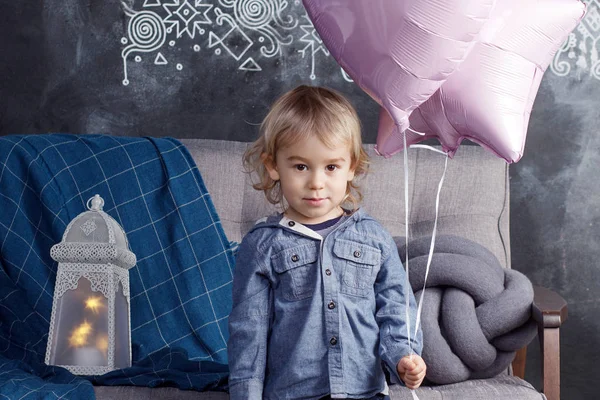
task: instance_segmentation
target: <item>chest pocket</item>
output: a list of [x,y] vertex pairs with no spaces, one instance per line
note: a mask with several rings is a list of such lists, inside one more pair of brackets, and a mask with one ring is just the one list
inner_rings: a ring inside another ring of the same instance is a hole
[[381,257],[381,253],[379,249],[360,243],[342,239],[338,239],[334,244],[334,254],[341,260],[343,267],[343,275],[341,288],[341,292],[347,294],[355,296],[366,297],[373,292],[373,287],[380,265]]
[[272,257],[272,267],[278,275],[280,279],[280,289],[285,299],[290,301],[299,300],[312,297],[317,280],[318,265],[317,264],[318,254],[316,245],[310,244],[295,247],[283,250]]

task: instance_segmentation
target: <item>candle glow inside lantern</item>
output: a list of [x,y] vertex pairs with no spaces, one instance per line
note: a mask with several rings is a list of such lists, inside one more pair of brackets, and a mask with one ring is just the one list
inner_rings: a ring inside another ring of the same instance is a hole
[[82,213],[72,220],[66,229],[61,242],[51,248],[51,257],[58,262],[58,267],[45,362],[49,365],[58,365],[66,368],[74,374],[85,375],[99,375],[114,370],[131,366],[130,302],[129,281],[129,271],[136,263],[136,256],[131,251],[124,231],[116,221],[102,210],[104,201],[98,194],[88,201],[88,211]]

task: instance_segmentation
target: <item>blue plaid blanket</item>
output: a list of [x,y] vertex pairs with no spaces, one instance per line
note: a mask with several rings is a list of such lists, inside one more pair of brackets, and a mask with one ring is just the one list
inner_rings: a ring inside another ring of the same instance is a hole
[[[234,261],[232,250],[195,163],[185,147],[175,139],[130,138],[99,135],[49,135],[0,136],[0,398],[94,399],[92,384],[154,386],[166,385],[195,390],[219,390],[224,388],[227,375],[226,343],[228,338],[227,321],[231,306],[231,284]],[[119,222],[127,234],[131,249],[137,256],[137,265],[130,270],[131,316],[133,367],[86,379],[71,374],[65,369],[44,364],[57,264],[50,256],[50,248],[61,240],[68,223],[86,209],[86,201],[97,193],[105,200],[104,210]]]

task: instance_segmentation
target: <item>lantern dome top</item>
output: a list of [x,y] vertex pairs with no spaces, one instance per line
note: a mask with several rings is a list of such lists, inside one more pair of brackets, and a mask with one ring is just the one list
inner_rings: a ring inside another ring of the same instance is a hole
[[121,248],[128,248],[128,242],[122,228],[113,218],[103,211],[104,199],[97,194],[88,200],[87,205],[88,211],[83,212],[73,219],[64,232],[62,241],[66,243],[68,242],[87,243],[106,243],[113,244]]
[[97,194],[88,200],[87,205],[88,211],[82,212],[69,223],[63,235],[62,242],[52,247],[51,255],[56,261],[65,262],[111,262],[126,268],[131,268],[136,264],[135,256],[130,250],[126,235],[121,226],[109,215],[103,211],[104,200]]

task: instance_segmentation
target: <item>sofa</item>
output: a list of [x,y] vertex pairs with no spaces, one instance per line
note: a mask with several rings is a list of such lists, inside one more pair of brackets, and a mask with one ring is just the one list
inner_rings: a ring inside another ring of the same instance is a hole
[[[509,168],[505,162],[478,146],[462,145],[453,159],[449,160],[439,206],[438,233],[461,236],[484,246],[495,255],[503,267],[511,269],[511,249],[509,223]],[[512,367],[496,377],[485,379],[475,379],[449,385],[423,386],[416,391],[420,399],[542,399],[559,400],[559,347],[558,336],[560,325],[566,318],[566,304],[559,295],[542,288],[536,288],[533,315],[538,323],[543,356],[543,390],[546,394],[539,393],[531,384],[523,380],[525,349],[519,352]],[[257,219],[276,211],[275,207],[264,200],[264,195],[251,188],[251,177],[242,170],[242,156],[249,143],[202,139],[182,139],[183,143],[191,154],[199,169],[219,215],[223,227],[230,240],[239,242]],[[364,196],[363,207],[376,218],[396,237],[404,236],[404,203],[403,154],[386,159],[375,154],[373,145],[366,145],[371,161],[370,172],[360,181]],[[444,156],[426,149],[410,149],[409,158],[410,237],[430,236],[433,227],[437,187],[444,168]],[[117,386],[94,386],[98,400],[155,399],[227,399],[226,393],[182,391],[174,388],[148,388]],[[391,400],[412,399],[410,391],[403,387],[390,386]]]
[[[0,306],[0,394],[9,398],[48,397],[116,399],[225,399],[227,316],[230,309],[231,283],[235,246],[256,220],[276,210],[251,187],[251,177],[242,170],[242,157],[248,143],[201,139],[184,140],[116,137],[103,135],[27,135],[0,138],[0,239],[1,243]],[[131,275],[131,297],[134,367],[84,379],[70,374],[66,369],[43,364],[56,268],[49,254],[71,220],[85,209],[85,200],[99,192],[106,200],[106,211],[120,221],[139,260]],[[479,146],[463,145],[448,165],[440,200],[438,234],[470,241],[491,256],[502,276],[510,272],[509,199],[508,165]],[[485,379],[456,380],[453,384],[425,385],[416,391],[420,399],[559,399],[559,333],[566,316],[566,303],[557,294],[538,287],[527,306],[526,318],[537,322],[543,357],[543,395],[523,380],[525,349],[519,351],[511,369],[507,363]],[[371,159],[370,173],[362,179],[363,207],[387,228],[400,244],[405,231],[404,212],[403,155],[387,159],[375,155],[372,144],[367,146]],[[409,150],[409,238],[423,242],[431,234],[434,223],[436,193],[445,163],[444,155],[420,148]],[[391,386],[391,399],[410,399],[413,395],[403,387]],[[459,263],[454,276],[464,275],[465,268]],[[445,270],[433,264],[433,272]],[[516,314],[510,307],[505,314]]]

